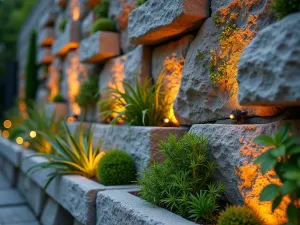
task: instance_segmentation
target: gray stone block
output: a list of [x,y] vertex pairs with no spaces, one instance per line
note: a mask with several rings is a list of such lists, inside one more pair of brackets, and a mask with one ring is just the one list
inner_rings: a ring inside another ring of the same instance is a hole
[[102,62],[107,59],[110,58],[117,56],[120,54],[120,43],[119,34],[114,32],[104,32],[100,31],[98,32],[97,32],[91,36],[81,41],[80,46],[79,53],[80,51],[80,61],[86,63],[98,63]]
[[83,225],[83,224],[79,222],[76,220],[75,219],[73,225]]
[[81,25],[81,29],[82,37],[84,37],[85,38],[90,36],[92,27],[96,19],[95,13],[92,11],[90,11],[90,12],[87,16],[82,22]]
[[53,59],[54,59],[52,54],[51,47],[43,47],[38,50],[37,60],[37,64],[48,64],[52,63]]
[[57,15],[57,10],[56,10],[53,9],[45,13],[44,14],[41,19],[39,25],[41,28],[46,27],[53,26]]
[[246,48],[239,63],[239,69],[237,78],[239,85],[239,103],[242,105],[259,105],[282,106],[300,106],[300,91],[299,87],[300,83],[299,75],[300,67],[300,13],[296,13],[288,16],[282,20],[271,25],[258,33],[258,34],[250,44]]
[[18,167],[20,164],[21,157],[22,147],[6,139],[0,137],[0,153],[4,159],[4,161],[8,160],[10,162],[16,167]]
[[17,173],[18,171],[17,167],[13,165],[10,161],[6,160],[5,162],[4,160],[3,167],[4,165],[3,169],[3,173],[6,177],[9,182],[10,185],[13,186],[16,184],[17,177]]
[[73,219],[71,215],[58,204],[53,200],[50,198],[48,198],[47,202],[44,209],[41,217],[41,221],[42,225],[72,225],[73,223]]
[[129,29],[129,38],[132,43],[137,44],[154,44],[173,37],[200,26],[201,22],[209,16],[209,1],[205,0],[149,0],[145,3],[137,8],[130,14],[128,27]]
[[3,173],[1,171],[0,174],[0,190],[4,190],[9,189],[11,185],[9,183],[7,179]]
[[18,205],[26,204],[26,201],[24,197],[16,190],[12,189],[7,189],[9,190],[0,190],[0,208],[2,207]]
[[80,35],[80,22],[78,21],[69,21],[67,24],[63,34],[59,36],[57,40],[54,43],[52,47],[52,54],[56,56],[65,56],[70,50],[75,49],[79,47],[79,43],[81,38]]
[[42,47],[49,46],[53,44],[55,40],[54,29],[55,28],[50,27],[47,27],[43,28],[39,31],[38,36],[38,45]]
[[12,206],[10,207],[1,207],[0,210],[0,224],[7,225],[37,225],[39,224],[33,214],[27,206]]
[[97,196],[97,225],[152,225],[194,225],[196,224],[183,218],[167,210],[153,205],[126,191],[105,191],[103,192],[99,192]]
[[[275,131],[284,123],[292,123],[295,133],[300,134],[300,120],[296,121],[284,121],[267,124],[247,125],[197,124],[192,126],[189,132],[192,132],[206,137],[208,141],[208,150],[210,158],[213,160],[216,166],[216,170],[214,176],[215,180],[223,182],[226,188],[225,194],[230,203],[235,204],[243,204],[245,199],[250,200],[252,199],[257,200],[257,208],[259,204],[266,204],[258,201],[262,186],[267,185],[275,177],[271,178],[273,175],[263,177],[259,175],[259,168],[254,166],[252,163],[257,155],[261,154],[263,149],[254,143],[252,139],[261,134],[270,134]],[[247,171],[248,177],[243,176],[243,171]]]

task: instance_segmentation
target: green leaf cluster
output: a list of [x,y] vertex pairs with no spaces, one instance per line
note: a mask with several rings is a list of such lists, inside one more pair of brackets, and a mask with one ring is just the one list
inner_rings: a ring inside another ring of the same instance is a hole
[[230,207],[226,207],[226,209],[220,213],[217,225],[262,225],[263,223],[261,219],[256,215],[254,211],[245,206],[241,207],[242,206],[228,206]]
[[80,175],[89,178],[95,178],[98,165],[101,159],[105,153],[101,151],[101,143],[94,147],[93,144],[93,140],[94,130],[90,127],[86,129],[81,123],[78,134],[71,134],[71,133],[66,123],[64,123],[64,130],[66,134],[60,137],[55,135],[56,136],[51,136],[44,132],[37,132],[42,136],[46,138],[52,146],[53,150],[52,154],[38,154],[30,157],[42,156],[50,160],[49,161],[38,164],[30,168],[27,172],[28,173],[45,169],[53,169],[53,172],[49,174],[47,182],[45,188],[49,187],[48,186],[54,178],[64,175]]
[[68,22],[69,21],[65,18],[61,20],[58,26],[58,28],[60,32],[64,32],[65,29]]
[[59,93],[53,98],[53,102],[56,103],[62,103],[66,102],[65,98],[63,97],[61,93]]
[[109,18],[101,18],[97,20],[96,20],[92,27],[91,32],[93,34],[99,31],[102,31],[115,32],[116,30],[115,24],[113,20]]
[[75,100],[78,105],[83,108],[86,109],[93,107],[98,101],[99,96],[98,93],[98,76],[96,76],[90,75],[87,80],[82,83],[80,87],[79,93],[76,97]]
[[271,8],[270,6],[271,11],[275,12],[279,17],[279,18],[283,18],[288,15],[292,13],[299,12],[300,10],[300,1],[298,0],[275,0],[271,6]]
[[108,0],[101,0],[101,3],[97,5],[93,8],[94,14],[95,12],[96,17],[101,18],[106,18],[108,17],[108,13],[110,5],[110,1]]
[[300,204],[299,206],[300,198],[300,146],[297,142],[297,138],[291,135],[291,125],[285,125],[280,128],[278,132],[274,133],[270,136],[263,134],[254,139],[256,143],[270,148],[269,150],[265,152],[256,159],[255,163],[261,165],[261,173],[264,174],[273,169],[283,185],[271,184],[264,188],[259,199],[262,201],[273,201],[272,206],[273,211],[279,206],[284,196],[288,196],[291,201],[287,208],[287,216],[289,220],[289,224],[297,225],[300,224]]
[[136,173],[137,173],[135,164],[131,156],[130,156],[126,153],[124,151],[118,150],[109,150],[105,155],[100,162],[98,168],[97,176],[101,184],[108,185],[121,185],[132,184],[132,182],[136,181]]
[[139,6],[147,2],[147,0],[137,0],[136,3],[137,6]]
[[219,207],[218,202],[220,195],[224,190],[224,186],[220,183],[212,184],[212,174],[214,167],[213,161],[208,160],[207,139],[200,135],[200,136],[193,133],[188,133],[179,139],[174,135],[170,135],[168,139],[160,143],[160,150],[164,155],[166,159],[163,163],[154,163],[147,169],[143,172],[144,177],[138,181],[141,186],[141,197],[150,202],[166,208],[184,217],[198,220],[203,219],[210,222],[214,220],[215,214]]

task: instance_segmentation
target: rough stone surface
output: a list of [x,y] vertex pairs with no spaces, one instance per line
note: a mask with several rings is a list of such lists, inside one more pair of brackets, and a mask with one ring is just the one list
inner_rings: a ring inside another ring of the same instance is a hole
[[[250,107],[244,108],[239,105],[237,97],[238,85],[236,80],[239,57],[242,53],[241,49],[243,49],[246,42],[237,40],[242,37],[250,39],[258,31],[269,24],[273,22],[273,16],[266,13],[266,8],[268,4],[268,0],[259,0],[258,3],[252,3],[251,7],[246,7],[240,2],[233,0],[232,4],[226,5],[226,7],[218,10],[213,16],[205,21],[194,40],[191,44],[187,54],[181,80],[181,84],[174,107],[176,117],[182,125],[191,125],[197,123],[205,123],[228,118],[232,110],[237,109],[247,109],[250,116],[273,116],[279,111],[273,107]],[[222,33],[224,29],[228,28],[226,21],[232,11],[238,13],[234,23],[237,29],[229,29],[232,33],[227,37],[220,37],[227,34]],[[222,70],[222,65],[225,65],[225,77],[215,84],[211,79],[212,72]],[[223,54],[224,58],[219,58],[219,54]],[[218,59],[214,62],[214,55]],[[230,13],[227,15],[222,15],[225,13]],[[235,57],[228,57],[231,55]]]
[[239,65],[239,71],[237,79],[239,83],[239,103],[243,105],[261,105],[284,106],[289,106],[300,105],[300,81],[299,77],[300,65],[300,13],[295,13],[272,25],[259,32],[255,39],[247,46],[241,58]]
[[127,192],[123,191],[105,191],[103,192],[99,192],[97,198],[97,225],[121,225],[172,225],[195,225],[195,223],[189,221],[167,210],[153,205]]
[[22,193],[26,200],[28,204],[31,208],[34,214],[38,217],[40,216],[46,201],[46,196],[44,190],[36,184],[29,178],[24,173],[20,172],[18,176],[17,186],[18,190]]
[[7,225],[39,225],[33,214],[30,209],[26,206],[14,206],[12,207],[8,207],[0,208],[0,224]]
[[86,37],[90,36],[92,27],[96,18],[94,12],[92,11],[90,11],[86,18],[82,21],[81,26],[82,37],[86,38]]
[[[191,126],[190,132],[203,135],[207,138],[209,149],[208,149],[210,158],[214,161],[216,168],[214,178],[223,182],[226,188],[225,194],[230,203],[235,204],[243,204],[245,195],[249,189],[238,190],[242,185],[242,181],[237,175],[237,171],[243,166],[246,161],[248,164],[254,161],[254,157],[247,156],[247,152],[249,154],[254,151],[257,152],[259,147],[253,143],[253,139],[261,133],[270,134],[278,129],[283,122],[275,122],[270,124],[248,125],[237,125],[205,124],[199,124]],[[300,134],[300,121],[290,121],[297,133]],[[258,174],[258,171],[254,172]]]
[[150,73],[151,53],[150,48],[143,46],[139,46],[134,50],[122,56],[117,57],[109,60],[105,65],[100,75],[99,86],[100,90],[108,87],[112,87],[113,83],[116,82],[126,81],[134,85],[136,76],[138,74],[139,81],[143,82],[146,79],[150,78]]
[[80,46],[79,53],[80,51],[80,61],[83,62],[88,63],[92,63],[101,62],[109,58],[117,56],[120,54],[120,41],[119,34],[114,32],[104,32],[98,31],[100,32],[97,32],[91,36],[81,41]]
[[47,28],[43,28],[39,31],[38,36],[38,43],[41,47],[46,46],[52,45],[55,40],[54,29],[51,27],[45,27]]
[[205,0],[170,0],[166,1],[160,0],[149,0],[144,4],[135,9],[129,16],[129,38],[132,43],[137,44],[154,44],[175,36],[197,27],[199,27],[202,21],[209,16],[209,3]]
[[9,206],[25,204],[26,202],[25,198],[17,191],[13,189],[9,189],[11,190],[0,190],[0,208],[5,206]]
[[50,198],[48,198],[47,202],[43,211],[41,218],[41,223],[44,225],[72,225],[73,223],[73,219],[71,215],[53,200]]
[[[168,135],[172,133],[180,136],[187,132],[186,128],[148,127],[136,127],[134,126],[130,127],[126,125],[115,126],[107,125],[95,124],[95,135],[94,139],[95,143],[101,140],[103,141],[103,148],[106,149],[116,148],[124,151],[131,155],[136,163],[137,169],[139,172],[144,170],[152,159],[159,159],[160,157],[158,153],[159,142],[166,139]],[[72,129],[74,130],[76,123]]]

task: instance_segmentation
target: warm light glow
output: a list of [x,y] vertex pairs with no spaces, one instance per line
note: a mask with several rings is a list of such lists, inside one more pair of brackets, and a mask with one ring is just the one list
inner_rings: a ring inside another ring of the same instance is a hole
[[75,21],[78,21],[80,17],[80,5],[79,0],[71,0],[70,6],[70,10],[72,15],[72,19]]
[[20,145],[23,144],[24,141],[22,137],[17,137],[16,139],[16,143]]
[[5,128],[9,129],[10,127],[11,129],[12,124],[13,123],[9,120],[5,120],[3,124]]
[[72,116],[71,117],[67,117],[69,118],[67,119],[68,123],[72,123],[76,121],[76,118]]
[[27,148],[31,145],[30,144],[28,141],[25,141],[23,144],[24,147]]
[[59,69],[55,67],[55,64],[58,64],[54,62],[54,63],[49,66],[49,77],[47,86],[49,90],[49,98],[48,98],[50,102],[52,102],[54,98],[59,92],[59,86],[60,76]]
[[30,133],[30,137],[33,138],[34,138],[38,135],[37,134],[35,131],[31,131]]
[[2,135],[4,138],[8,138],[9,136],[9,131],[5,130],[2,132]]
[[230,119],[233,120],[235,119],[235,115],[234,114],[230,114]]
[[121,5],[122,9],[120,13],[120,14],[117,19],[121,29],[122,30],[126,29],[128,24],[129,14],[134,10],[136,6],[135,3],[129,3],[125,0],[121,0]]
[[167,118],[165,118],[164,121],[165,124],[169,123],[171,121]]

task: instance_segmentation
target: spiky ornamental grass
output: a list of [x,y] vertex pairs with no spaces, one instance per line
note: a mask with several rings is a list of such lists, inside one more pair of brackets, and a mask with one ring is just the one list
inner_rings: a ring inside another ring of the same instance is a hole
[[81,123],[78,134],[71,134],[71,133],[66,123],[64,124],[66,135],[62,137],[52,137],[40,131],[40,135],[44,136],[51,144],[53,148],[53,154],[37,154],[32,157],[42,156],[50,160],[47,162],[41,163],[30,168],[27,173],[41,170],[46,169],[54,169],[54,171],[49,174],[47,182],[45,188],[49,187],[48,186],[54,178],[64,175],[80,175],[92,179],[96,177],[96,171],[101,158],[106,154],[101,151],[101,142],[95,147],[93,147],[93,140],[94,130],[90,127],[86,129]]
[[214,168],[213,162],[208,159],[207,150],[207,139],[192,133],[186,134],[179,140],[175,135],[170,135],[167,141],[161,142],[161,152],[165,155],[166,159],[163,163],[154,163],[149,168],[144,171],[144,177],[138,181],[141,186],[141,197],[150,202],[164,207],[182,216],[199,220],[204,219],[207,221],[213,221],[215,212],[218,210],[218,201],[220,194],[224,191],[224,187],[221,183],[213,184],[211,180],[212,172]]

